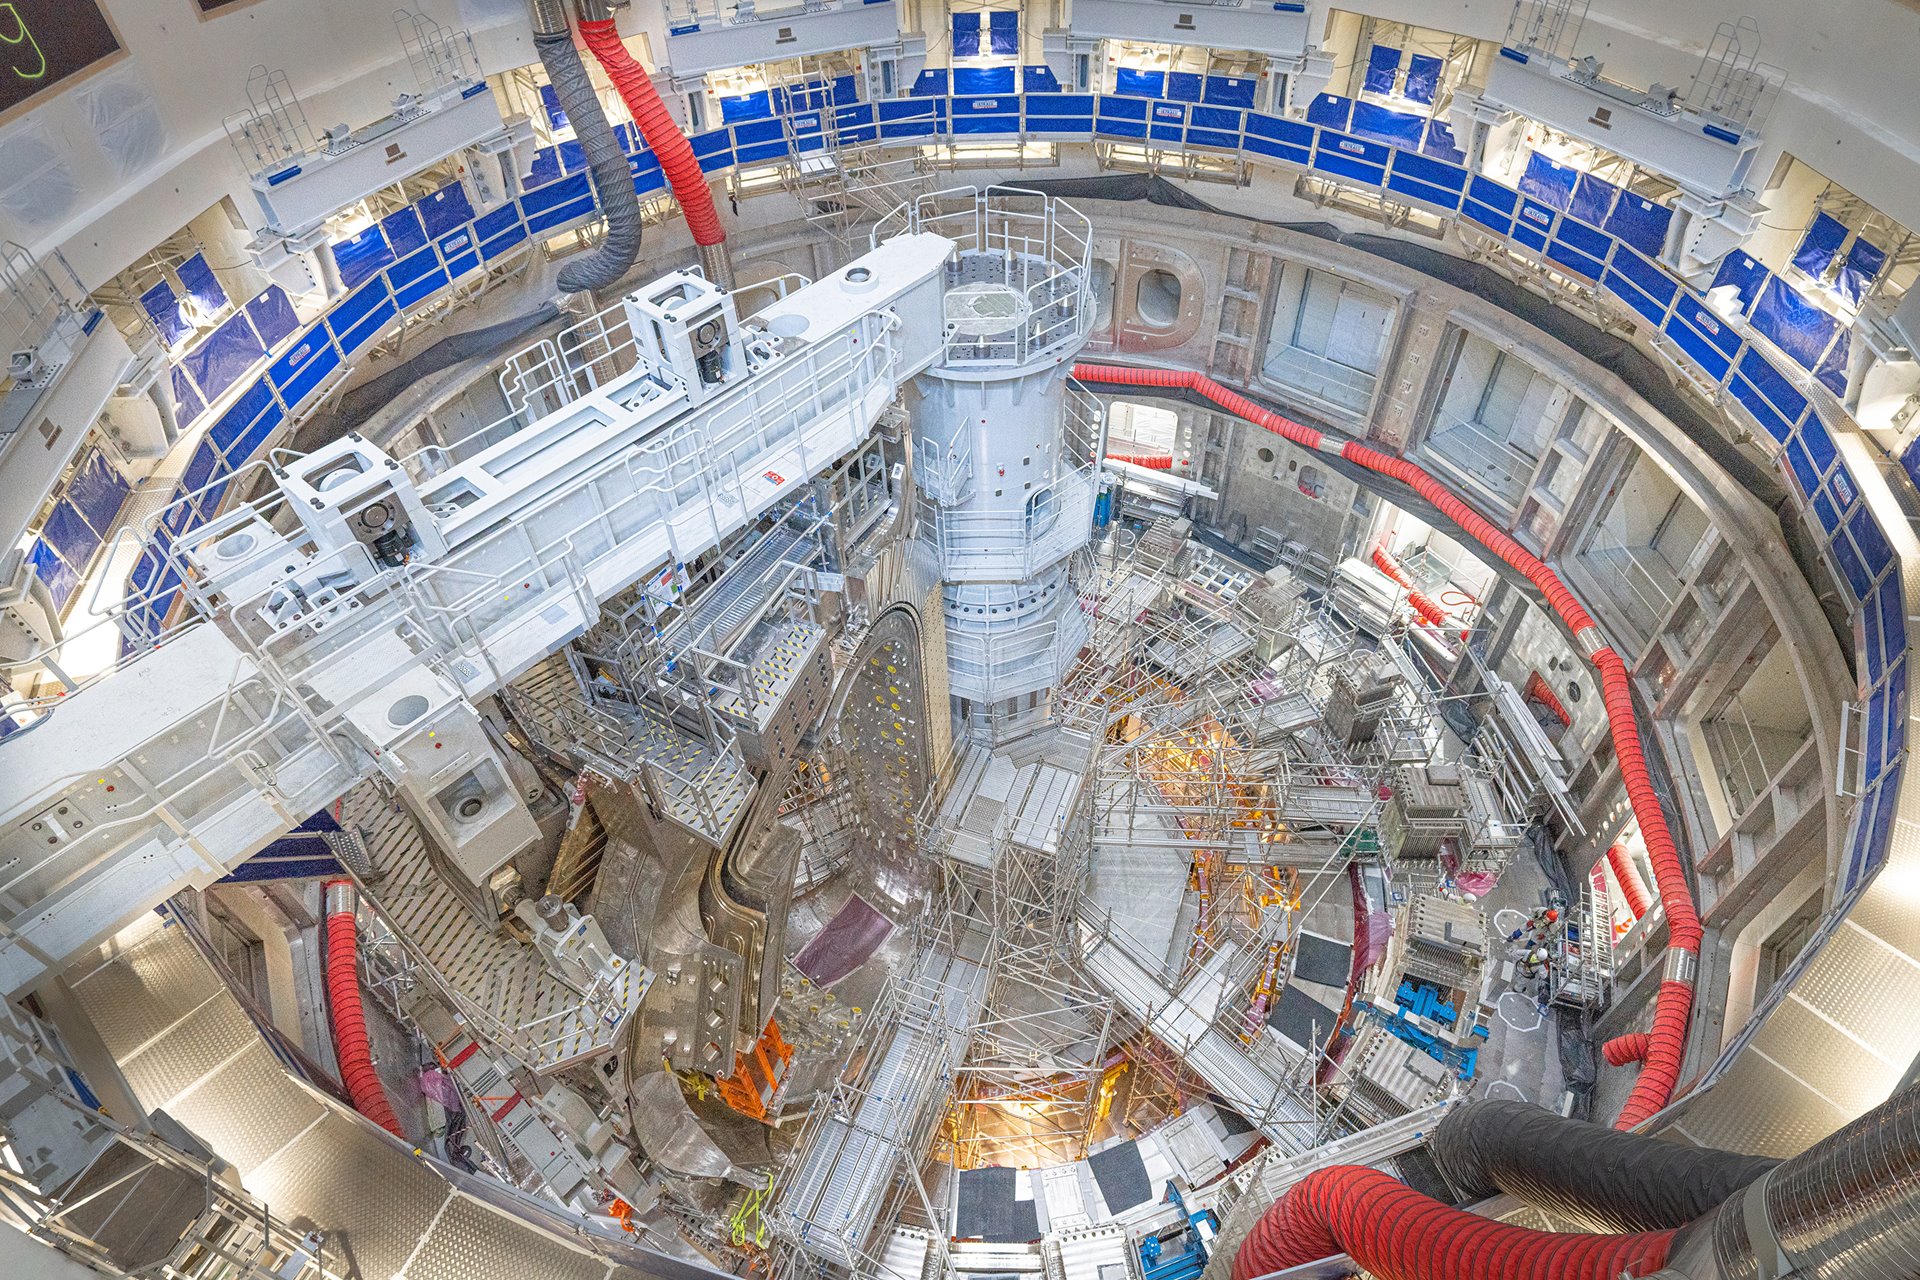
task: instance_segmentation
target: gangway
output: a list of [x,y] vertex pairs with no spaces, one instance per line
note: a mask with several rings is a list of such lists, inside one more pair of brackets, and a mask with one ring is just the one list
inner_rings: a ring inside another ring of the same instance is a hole
[[1081,939],[1089,976],[1151,1033],[1181,1057],[1216,1094],[1258,1127],[1280,1149],[1298,1153],[1313,1146],[1317,1121],[1311,1103],[1302,1099],[1290,1082],[1297,1072],[1274,1045],[1263,1041],[1250,1050],[1217,1016],[1219,975],[1204,966],[1176,990],[1164,984],[1151,964],[1138,956],[1120,935],[1082,918]]
[[[266,471],[273,491],[161,544],[189,599],[189,617],[159,637],[130,634],[149,601],[132,598],[109,619],[142,644],[128,662],[69,693],[48,716],[0,743],[0,994],[15,993],[184,887],[201,888],[374,772],[425,790],[411,802],[449,827],[483,815],[480,801],[438,790],[444,762],[471,755],[477,777],[492,756],[473,705],[592,625],[602,604],[663,564],[684,565],[786,501],[868,436],[902,384],[939,354],[939,326],[902,321],[938,314],[941,271],[953,242],[917,230],[896,236],[840,271],[771,304],[744,326],[732,317],[731,300],[693,273],[674,273],[624,299],[633,332],[663,334],[658,353],[635,348],[629,372],[587,387],[561,376],[567,403],[418,485],[404,464],[353,435],[302,458],[282,451],[226,482],[242,493]],[[154,517],[156,531],[183,524],[172,507]],[[218,494],[194,492],[179,503],[218,502]]]

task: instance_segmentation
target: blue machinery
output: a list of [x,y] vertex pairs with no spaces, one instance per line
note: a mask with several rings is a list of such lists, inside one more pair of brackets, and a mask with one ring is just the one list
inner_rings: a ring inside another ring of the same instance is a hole
[[1170,1181],[1167,1185],[1167,1199],[1182,1212],[1182,1220],[1176,1228],[1147,1235],[1138,1245],[1143,1280],[1193,1280],[1201,1274],[1209,1260],[1208,1244],[1217,1234],[1219,1223],[1213,1212],[1208,1209],[1189,1211],[1176,1185]]

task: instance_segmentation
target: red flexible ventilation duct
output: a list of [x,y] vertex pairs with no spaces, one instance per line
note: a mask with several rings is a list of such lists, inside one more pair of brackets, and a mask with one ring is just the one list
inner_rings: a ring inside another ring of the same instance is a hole
[[1413,582],[1399,563],[1382,544],[1374,548],[1371,557],[1374,564],[1383,574],[1407,592],[1409,605],[1418,616],[1432,627],[1443,628],[1446,622],[1446,612],[1441,606],[1416,588]]
[[1523,691],[1526,698],[1539,702],[1565,726],[1571,727],[1571,714],[1540,673],[1536,670],[1530,673]]
[[1162,455],[1142,455],[1108,454],[1104,456],[1109,460],[1123,462],[1152,470],[1171,470],[1174,462],[1173,457]]
[[1643,1061],[1648,1051],[1650,1036],[1646,1033],[1630,1033],[1606,1041],[1602,1046],[1602,1054],[1610,1066],[1621,1067]]
[[[1558,614],[1599,672],[1616,759],[1651,862],[1668,917],[1669,943],[1665,978],[1657,990],[1654,1021],[1640,1075],[1614,1127],[1634,1128],[1664,1107],[1679,1079],[1693,994],[1692,977],[1702,932],[1683,867],[1645,762],[1625,662],[1605,644],[1593,619],[1551,568],[1466,504],[1420,466],[1354,441],[1332,443],[1322,432],[1274,413],[1200,373],[1079,363],[1072,373],[1084,382],[1194,391],[1228,412],[1306,448],[1329,453],[1408,485],[1478,543],[1529,580]],[[1341,1218],[1326,1210],[1288,1209],[1304,1182],[1276,1202],[1261,1222],[1280,1217],[1295,1223],[1309,1213],[1318,1233],[1311,1248],[1332,1245],[1300,1262],[1351,1248],[1359,1236],[1327,1234],[1335,1225],[1354,1226],[1361,1217],[1355,1196],[1376,1194],[1376,1184],[1348,1178],[1337,1183],[1344,1191],[1320,1193],[1340,1203]],[[1587,1274],[1553,1269],[1570,1256],[1557,1246],[1542,1255],[1551,1264],[1547,1270],[1439,1271],[1427,1265],[1402,1271],[1369,1267],[1390,1280],[1429,1280],[1450,1275],[1502,1276]],[[1451,1252],[1485,1259],[1496,1238],[1515,1229],[1485,1219],[1470,1219],[1451,1228],[1463,1241]],[[1389,1229],[1413,1239],[1421,1215],[1383,1212],[1368,1204],[1368,1229],[1375,1234]],[[1383,1175],[1372,1175],[1397,1195],[1421,1197]],[[1537,1243],[1565,1238],[1527,1233]],[[1261,1274],[1285,1263],[1246,1273]]]
[[1633,918],[1637,921],[1645,916],[1651,905],[1646,885],[1626,847],[1616,843],[1609,847],[1606,857],[1615,879],[1621,889],[1624,900]]
[[711,193],[688,139],[671,117],[647,73],[631,56],[618,35],[614,19],[582,20],[577,24],[582,40],[604,68],[639,129],[646,144],[659,161],[696,243],[702,247],[720,244],[726,239]]
[[1648,1275],[1664,1266],[1674,1232],[1660,1231],[1621,1235],[1541,1232],[1487,1219],[1441,1204],[1377,1170],[1354,1166],[1333,1166],[1316,1171],[1290,1189],[1257,1223],[1234,1256],[1231,1280],[1245,1280],[1345,1253],[1372,1275],[1391,1280],[1617,1280],[1624,1275]]
[[325,884],[326,930],[325,968],[334,1044],[342,1078],[357,1111],[398,1137],[405,1137],[373,1063],[357,969],[357,941],[355,925],[357,891],[350,880],[335,880]]

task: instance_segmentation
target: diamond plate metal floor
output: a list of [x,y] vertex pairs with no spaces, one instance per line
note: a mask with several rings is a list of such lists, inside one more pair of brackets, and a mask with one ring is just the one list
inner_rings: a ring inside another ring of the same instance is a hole
[[557,1280],[710,1280],[718,1272],[619,1240],[590,1241],[577,1221],[553,1207],[427,1160],[288,1074],[182,928],[153,916],[144,933],[123,935],[111,954],[79,966],[69,975],[74,992],[146,1109],[165,1109],[235,1168],[247,1190],[264,1200],[276,1217],[327,1233],[329,1250],[346,1254],[359,1280],[492,1280],[535,1276]]

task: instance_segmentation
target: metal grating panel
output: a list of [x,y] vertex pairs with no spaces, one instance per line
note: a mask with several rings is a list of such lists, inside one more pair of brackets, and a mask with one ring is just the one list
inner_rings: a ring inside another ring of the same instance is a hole
[[136,1096],[147,1109],[168,1108],[176,1098],[249,1044],[258,1043],[258,1031],[234,1001],[214,998],[131,1058],[122,1060],[122,1068]]
[[322,1224],[328,1229],[330,1251],[337,1246],[351,1259],[358,1274],[372,1280],[394,1274],[405,1263],[450,1192],[445,1183],[357,1121],[338,1113],[328,1115],[320,1126],[247,1179],[247,1185],[269,1203],[277,1214]]
[[405,1271],[406,1280],[545,1280],[601,1280],[608,1268],[605,1261],[530,1232],[526,1228],[464,1197],[457,1197],[447,1206]]
[[178,927],[158,929],[127,953],[76,982],[75,992],[98,1029],[108,1050],[119,1060],[132,1053],[222,989],[212,972],[190,945],[171,945]]
[[168,1110],[246,1176],[320,1118],[323,1104],[293,1085],[276,1059],[258,1039],[253,1046],[179,1100]]

